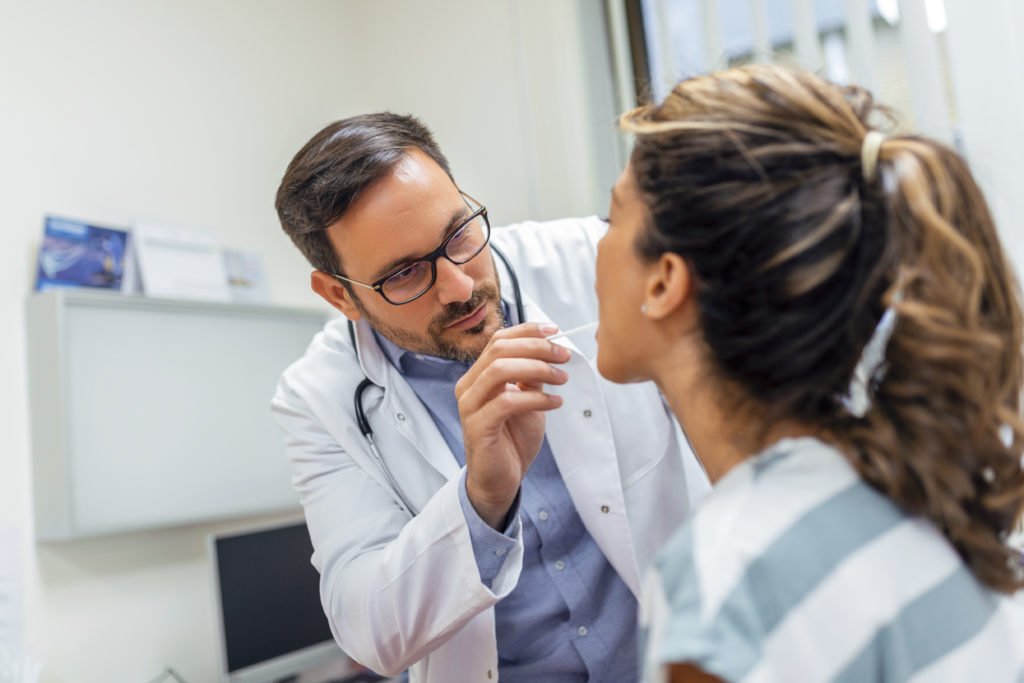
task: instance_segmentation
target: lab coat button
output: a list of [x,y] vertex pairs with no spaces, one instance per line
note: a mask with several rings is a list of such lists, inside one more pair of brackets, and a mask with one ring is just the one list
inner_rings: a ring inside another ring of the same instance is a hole
[[405,421],[406,418],[404,414],[402,413],[397,413],[397,415],[396,416],[399,421]]
[[585,409],[583,412],[583,416],[586,418],[590,418],[592,415],[592,411],[589,409]]
[[602,505],[601,508],[601,512],[604,513],[608,513],[610,512],[610,508],[606,505]]

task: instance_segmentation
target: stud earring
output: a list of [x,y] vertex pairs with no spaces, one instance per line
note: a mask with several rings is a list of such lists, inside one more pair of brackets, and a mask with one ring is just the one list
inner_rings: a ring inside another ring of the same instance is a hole
[[642,304],[640,308],[640,312],[646,314],[648,310],[648,306],[645,302],[644,304]]

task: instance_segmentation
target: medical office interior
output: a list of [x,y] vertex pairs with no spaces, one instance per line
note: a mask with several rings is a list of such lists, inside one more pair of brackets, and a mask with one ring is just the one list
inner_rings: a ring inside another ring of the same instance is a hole
[[[629,142],[616,132],[615,117],[643,96],[660,97],[677,79],[737,63],[778,60],[800,64],[840,81],[866,85],[901,114],[905,125],[956,144],[982,183],[1018,272],[1024,263],[1024,196],[1018,182],[1024,150],[1024,3],[1010,0],[373,0],[70,1],[0,2],[0,238],[3,248],[0,354],[7,389],[0,401],[0,427],[5,438],[0,464],[0,681],[67,683],[175,680],[192,683],[223,679],[222,593],[213,564],[215,538],[300,521],[279,438],[267,408],[275,377],[331,312],[309,288],[309,267],[281,230],[272,205],[277,185],[290,158],[314,132],[335,119],[381,109],[415,114],[434,130],[464,189],[487,204],[493,224],[606,212],[609,190],[625,161]],[[145,223],[206,228],[222,248],[258,254],[267,292],[259,304],[187,302],[103,292],[98,304],[88,294],[35,292],[46,216],[123,230]],[[71,438],[80,436],[131,454],[126,460],[80,458]],[[84,354],[86,386],[68,387],[75,374],[51,366],[64,354]],[[136,402],[104,402],[105,385],[134,380]],[[169,395],[153,385],[161,376],[200,376]],[[166,336],[174,332],[194,339],[187,354]],[[121,495],[137,517],[109,511]],[[247,423],[226,436],[215,434],[218,425]],[[140,301],[135,305],[101,303],[112,297]],[[243,364],[235,372],[223,367],[233,357]]]

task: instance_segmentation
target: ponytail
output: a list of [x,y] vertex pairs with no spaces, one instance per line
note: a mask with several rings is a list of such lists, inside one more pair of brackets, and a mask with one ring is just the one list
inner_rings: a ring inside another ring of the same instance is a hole
[[900,300],[891,304],[898,316],[886,353],[887,372],[874,388],[872,408],[862,420],[850,419],[845,426],[855,464],[864,478],[910,513],[926,515],[946,535],[981,582],[1005,593],[1024,587],[1021,554],[1005,542],[1019,523],[1024,505],[1024,475],[1020,455],[1024,441],[1020,416],[1022,322],[1017,288],[984,199],[962,159],[947,147],[920,137],[887,139],[880,150],[880,188],[892,227],[890,234],[899,257]]

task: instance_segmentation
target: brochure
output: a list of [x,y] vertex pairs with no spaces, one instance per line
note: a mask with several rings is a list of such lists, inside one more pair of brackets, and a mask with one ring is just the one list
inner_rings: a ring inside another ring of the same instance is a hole
[[253,303],[267,303],[269,299],[269,294],[263,267],[262,258],[258,252],[252,251],[224,249],[224,259],[232,300],[236,302]]
[[35,290],[43,290],[55,287],[92,287],[121,291],[124,281],[126,259],[129,248],[129,235],[127,231],[91,225],[78,221],[47,216],[45,220],[43,242],[39,252],[37,275]]
[[208,229],[147,222],[135,223],[133,232],[140,277],[145,295],[152,297],[198,299],[214,301],[231,301],[231,294],[219,239],[214,231]]

